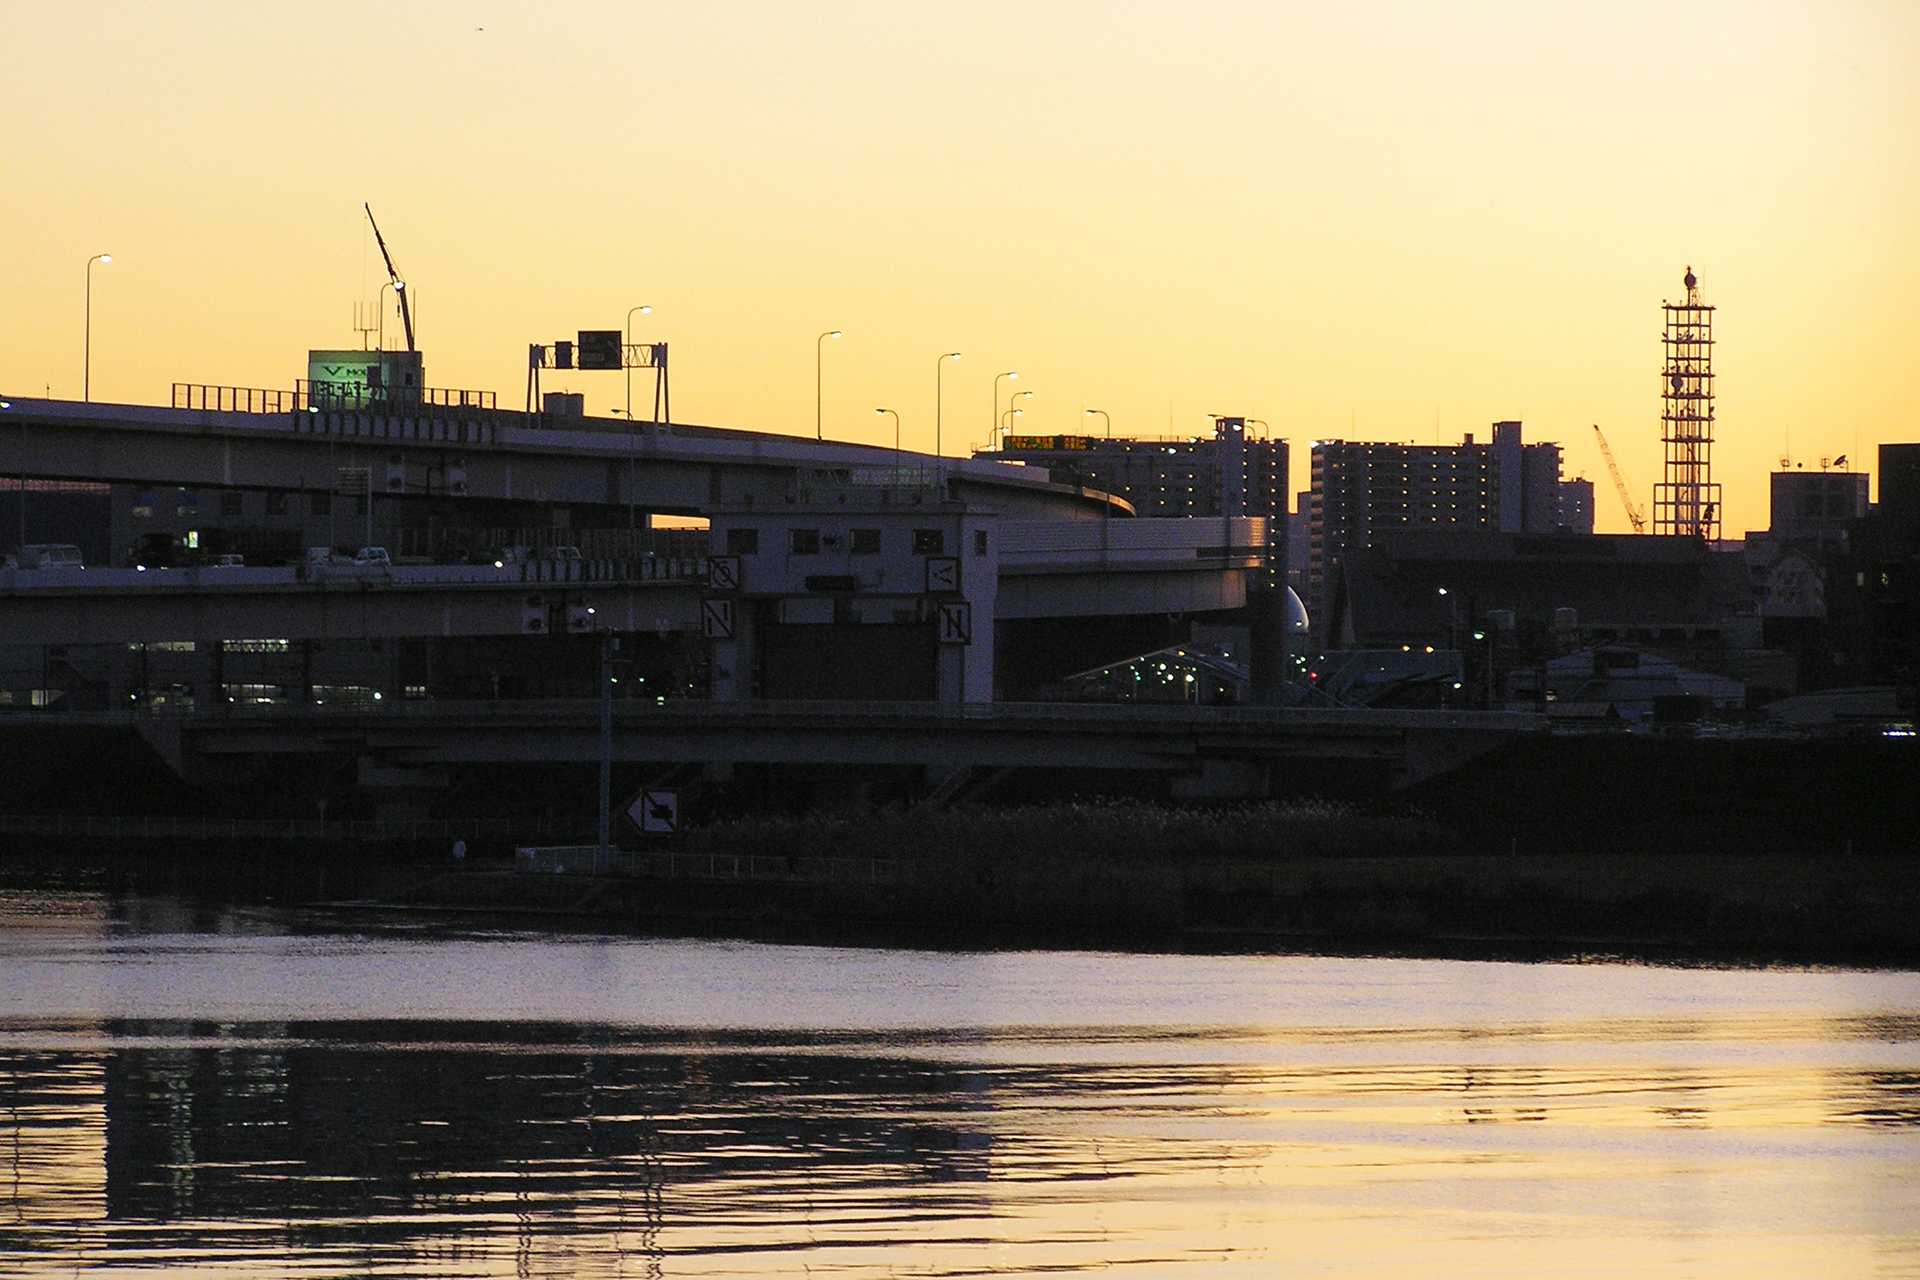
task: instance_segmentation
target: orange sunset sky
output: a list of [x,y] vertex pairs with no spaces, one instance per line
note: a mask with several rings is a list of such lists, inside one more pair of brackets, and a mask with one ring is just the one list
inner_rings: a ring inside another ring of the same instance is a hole
[[[416,298],[429,384],[523,396],[525,345],[636,318],[635,339],[671,343],[677,419],[811,435],[817,333],[845,331],[823,354],[826,434],[891,443],[876,405],[900,410],[909,447],[931,448],[936,357],[947,350],[947,452],[988,438],[993,374],[1020,370],[1028,432],[1074,432],[1096,406],[1125,434],[1201,433],[1208,413],[1253,414],[1293,442],[1296,489],[1313,439],[1453,440],[1505,417],[1567,447],[1567,471],[1595,479],[1601,529],[1626,528],[1588,425],[1604,426],[1641,504],[1659,477],[1659,309],[1691,262],[1718,311],[1719,447],[1729,532],[1765,526],[1767,471],[1920,437],[1920,3],[888,3],[40,4],[2,2],[0,393],[80,397],[86,258],[112,252],[93,277],[93,398],[163,404],[174,381],[289,388],[309,347],[358,346],[353,311],[382,281],[360,204],[369,200]],[[548,375],[600,414],[622,402],[619,374]]]

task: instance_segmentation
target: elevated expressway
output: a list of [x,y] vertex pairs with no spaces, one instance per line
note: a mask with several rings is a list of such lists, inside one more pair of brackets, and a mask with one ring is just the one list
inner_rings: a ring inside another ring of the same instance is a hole
[[377,496],[616,506],[697,517],[726,505],[830,502],[850,486],[939,487],[944,498],[985,506],[1007,519],[1082,518],[1132,512],[1118,497],[1050,483],[1044,473],[1010,464],[942,458],[861,445],[679,424],[648,424],[427,406],[408,413],[313,411],[254,413],[11,398],[0,412],[0,476],[200,488],[240,487],[289,491],[329,489],[341,468],[365,469]]

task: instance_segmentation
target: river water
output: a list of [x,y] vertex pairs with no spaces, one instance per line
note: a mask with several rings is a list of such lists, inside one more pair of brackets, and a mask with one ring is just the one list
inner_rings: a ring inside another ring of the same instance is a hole
[[211,1276],[735,1276],[936,1277],[1097,1271],[1139,1276],[1920,1276],[1920,980],[1910,973],[1071,952],[948,952],[483,931],[69,894],[0,894],[0,1274],[75,1276],[188,1270]]

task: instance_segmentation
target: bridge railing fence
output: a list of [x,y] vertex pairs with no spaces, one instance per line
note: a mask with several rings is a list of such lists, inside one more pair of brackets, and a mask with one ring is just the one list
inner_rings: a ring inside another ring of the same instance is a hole
[[685,851],[672,848],[608,849],[592,845],[526,846],[516,849],[515,870],[527,874],[588,875],[662,879],[810,883],[896,884],[910,877],[911,863],[893,859],[737,854]]
[[457,839],[505,841],[577,836],[594,828],[596,818],[388,820],[348,820],[90,815],[0,815],[0,836],[8,835],[99,840],[305,840],[334,843],[414,842]]

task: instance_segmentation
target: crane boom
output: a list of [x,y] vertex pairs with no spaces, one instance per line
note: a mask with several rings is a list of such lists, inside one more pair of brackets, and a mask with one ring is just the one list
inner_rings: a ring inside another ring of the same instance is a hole
[[414,332],[405,282],[398,273],[372,213],[369,202],[364,207],[398,299],[407,341],[407,350],[413,353],[416,349]]
[[1604,434],[1598,424],[1593,424],[1601,451],[1609,470],[1620,499],[1635,533],[1641,534],[1645,533],[1645,517],[1632,501],[1628,488]]

